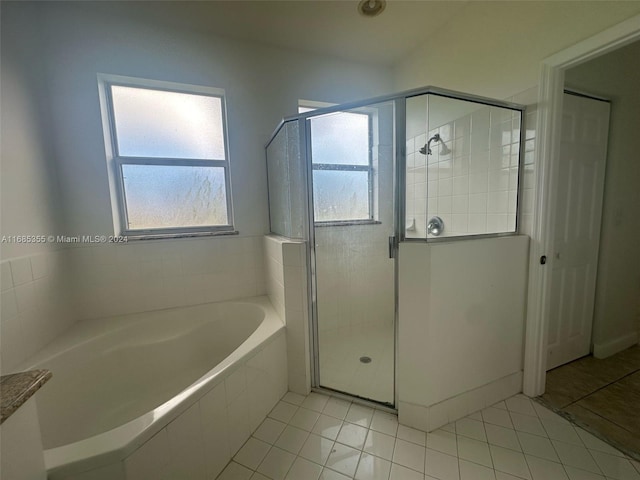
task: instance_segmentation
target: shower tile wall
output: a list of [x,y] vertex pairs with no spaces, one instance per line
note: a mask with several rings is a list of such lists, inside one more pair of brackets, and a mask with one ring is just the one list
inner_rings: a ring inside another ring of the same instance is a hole
[[[413,237],[426,237],[426,219],[436,215],[442,218],[445,224],[444,236],[491,233],[501,231],[512,231],[515,227],[515,215],[518,175],[517,163],[518,159],[519,123],[516,116],[510,111],[483,107],[474,112],[408,140],[407,145],[407,167],[412,175],[407,182],[413,181],[413,209],[409,208],[411,191],[408,187],[407,226],[415,219],[415,231],[406,232]],[[451,152],[440,155],[440,143],[432,142],[432,155],[426,156],[417,151],[437,132]]]
[[535,146],[537,115],[537,100],[538,90],[537,86],[526,90],[512,97],[509,100],[526,106],[526,111],[524,117],[525,141],[524,156],[522,160],[522,164],[523,172],[521,178],[522,185],[521,188],[519,227],[520,233],[531,235],[534,208],[535,194]]
[[[445,227],[442,237],[511,231],[515,230],[518,178],[518,157],[520,126],[517,114],[505,109],[482,107],[476,111],[407,140],[406,151],[407,159],[406,232],[407,238],[425,238],[427,219],[437,215],[443,219]],[[533,173],[535,126],[535,108],[527,109],[525,154],[522,163],[523,168],[520,228],[521,233],[530,233],[533,206],[533,194],[534,180]],[[441,146],[439,142],[431,142],[432,155],[427,156],[418,152],[435,133],[439,133],[450,152],[440,155]],[[531,89],[513,98],[534,105],[537,93],[536,89]]]

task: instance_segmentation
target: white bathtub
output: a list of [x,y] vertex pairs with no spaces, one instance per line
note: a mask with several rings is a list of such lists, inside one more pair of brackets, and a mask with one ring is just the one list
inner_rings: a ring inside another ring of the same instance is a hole
[[213,479],[287,390],[286,342],[283,323],[265,296],[237,301],[215,303],[81,322],[53,342],[28,362],[28,368],[49,368],[54,378],[38,393],[37,402],[49,479],[85,480]]

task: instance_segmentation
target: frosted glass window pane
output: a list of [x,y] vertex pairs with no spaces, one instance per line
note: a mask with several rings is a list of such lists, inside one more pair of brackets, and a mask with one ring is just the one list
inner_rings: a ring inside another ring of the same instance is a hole
[[312,119],[311,137],[313,157],[313,163],[364,165],[369,165],[369,117],[365,114],[347,113],[341,112],[334,114],[318,117]]
[[225,160],[225,155],[221,98],[209,96],[113,85],[111,88],[119,156],[140,157],[194,159],[210,159]]
[[315,221],[321,222],[326,221],[369,220],[369,193],[368,172],[361,171],[313,170],[313,185]]
[[289,171],[290,167],[287,146],[287,128],[283,127],[267,148],[267,169],[269,194],[270,227],[272,232],[287,237],[291,237],[291,212]]
[[298,121],[294,121],[287,124],[287,156],[289,168],[289,190],[291,210],[291,226],[290,237],[295,238],[304,239],[306,235],[305,223],[306,211],[307,190],[305,166],[302,163],[300,155],[300,141]]
[[138,165],[123,165],[122,168],[129,225],[130,229],[140,229],[228,225],[224,168],[215,167]]

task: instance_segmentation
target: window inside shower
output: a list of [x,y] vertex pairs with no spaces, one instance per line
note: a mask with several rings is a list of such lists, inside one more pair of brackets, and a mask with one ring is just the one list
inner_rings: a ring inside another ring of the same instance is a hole
[[371,126],[373,121],[369,113],[337,112],[329,115],[314,118],[311,133],[311,141],[314,201],[314,213],[315,223],[324,225],[366,222],[374,220],[373,203],[373,167]]

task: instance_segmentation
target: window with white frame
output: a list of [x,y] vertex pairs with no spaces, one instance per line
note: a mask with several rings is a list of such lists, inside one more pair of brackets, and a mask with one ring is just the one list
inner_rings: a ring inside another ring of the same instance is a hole
[[119,234],[137,236],[163,236],[233,231],[230,190],[229,160],[226,136],[224,91],[220,89],[124,77],[101,75],[100,80],[106,148],[113,200],[115,224]]
[[[337,224],[369,222],[374,220],[373,207],[373,173],[371,140],[371,117],[368,113],[344,112],[333,113],[311,118],[311,147],[313,178],[314,215],[316,224]],[[310,111],[321,106],[318,101],[313,104],[299,102],[299,113]]]

